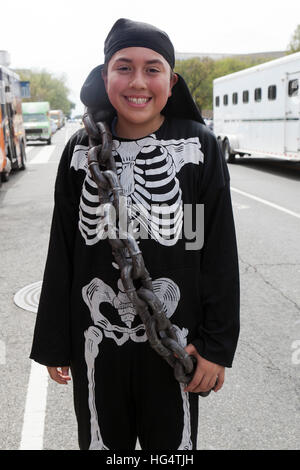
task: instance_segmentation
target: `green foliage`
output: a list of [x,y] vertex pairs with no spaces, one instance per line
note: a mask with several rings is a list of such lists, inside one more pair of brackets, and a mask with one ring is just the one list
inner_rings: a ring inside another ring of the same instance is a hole
[[198,58],[176,61],[175,72],[179,73],[185,80],[197,105],[201,110],[205,109],[208,110],[213,108],[213,80],[219,77],[241,70],[266,61],[271,59],[262,57],[254,59],[250,57],[244,58],[226,58],[214,61],[208,57],[204,57],[203,59]]
[[15,70],[18,75],[19,75],[21,80],[30,82],[30,86],[31,98],[23,99],[24,102],[31,101],[49,101],[51,109],[61,109],[66,116],[70,115],[71,109],[75,108],[75,104],[71,102],[68,98],[70,91],[67,86],[65,77],[56,77],[45,70],[39,71],[35,71],[23,69]]
[[298,25],[294,32],[290,42],[288,46],[287,53],[287,54],[291,54],[300,51],[300,25]]

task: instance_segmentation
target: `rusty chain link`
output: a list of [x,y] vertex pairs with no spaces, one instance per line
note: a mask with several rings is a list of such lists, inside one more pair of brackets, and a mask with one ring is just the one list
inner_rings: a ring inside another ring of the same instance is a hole
[[[143,256],[135,239],[128,230],[124,232],[117,227],[121,208],[121,196],[124,196],[117,173],[115,161],[112,155],[112,136],[106,122],[96,122],[87,108],[83,117],[83,122],[89,138],[88,165],[92,177],[98,188],[99,202],[103,206],[105,225],[104,229],[107,233],[114,258],[119,266],[124,289],[136,312],[142,320],[150,346],[173,367],[176,380],[181,383],[188,384],[193,377],[197,362],[195,357],[188,354],[178,341],[175,328],[165,314],[162,303],[153,290],[152,280],[144,262]],[[207,396],[211,391],[197,393],[203,397]],[[127,207],[126,208],[127,221],[130,220]],[[116,216],[112,217],[113,211]],[[136,288],[137,283],[140,287]]]

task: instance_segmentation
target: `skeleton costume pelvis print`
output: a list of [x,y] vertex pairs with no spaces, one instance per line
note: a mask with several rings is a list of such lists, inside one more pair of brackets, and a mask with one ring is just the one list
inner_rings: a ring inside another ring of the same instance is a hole
[[[182,233],[183,215],[182,192],[177,175],[186,164],[198,165],[204,161],[199,138],[158,140],[154,134],[136,141],[125,141],[113,140],[113,153],[116,162],[118,175],[129,210],[131,221],[135,222],[136,230],[143,230],[144,235],[166,247],[175,245]],[[136,313],[124,290],[121,279],[119,279],[116,286],[111,286],[105,281],[95,277],[82,290],[83,299],[89,310],[93,325],[85,331],[85,359],[87,367],[91,436],[90,449],[104,450],[108,448],[103,440],[101,432],[101,412],[97,410],[95,397],[97,393],[95,376],[96,358],[101,356],[101,346],[103,341],[113,341],[119,348],[129,341],[139,343],[148,341],[143,324],[132,326]],[[97,187],[87,167],[87,147],[78,144],[74,150],[71,165],[75,170],[86,170],[86,176],[83,183],[79,209],[79,230],[87,246],[93,246],[102,241],[104,232],[103,227],[104,221],[99,209],[99,204]],[[163,303],[166,316],[170,318],[176,310],[180,297],[180,291],[175,282],[168,278],[153,279],[154,291]],[[182,399],[183,421],[182,437],[178,449],[192,449],[189,398],[182,384],[178,384]],[[118,313],[119,320],[118,324],[112,324],[104,314],[102,305],[107,303]],[[189,330],[175,326],[179,342],[183,347],[187,344],[186,338]],[[118,269],[113,262],[111,270]]]

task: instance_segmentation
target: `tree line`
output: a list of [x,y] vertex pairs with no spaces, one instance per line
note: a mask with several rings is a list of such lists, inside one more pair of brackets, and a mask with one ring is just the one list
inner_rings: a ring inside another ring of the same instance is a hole
[[[201,58],[193,58],[185,60],[176,61],[175,68],[175,72],[178,72],[185,80],[198,107],[202,110],[211,110],[213,107],[213,80],[219,77],[242,70],[273,59],[269,57],[261,57],[257,58],[253,57],[237,58],[233,57],[216,60],[210,59],[209,57]],[[286,54],[290,54],[300,51],[300,25],[298,25],[287,47]]]
[[75,108],[75,104],[69,98],[70,90],[66,83],[66,77],[62,75],[63,76],[58,77],[51,73],[45,70],[39,71],[24,69],[18,69],[14,71],[20,76],[21,81],[30,81],[30,93],[31,97],[22,99],[23,102],[38,101],[49,101],[51,109],[61,109],[66,116],[70,116],[71,110]]
[[[193,58],[185,60],[176,61],[175,68],[175,72],[179,73],[185,80],[198,107],[202,110],[211,110],[213,106],[213,80],[217,78],[273,59],[266,57],[257,58],[253,57],[237,58],[233,57],[216,60],[207,57],[203,58]],[[58,77],[47,71],[35,71],[22,69],[17,71],[22,81],[30,81],[31,98],[25,99],[22,101],[49,101],[52,109],[62,109],[68,117],[75,106],[68,98],[70,91],[66,84],[66,79],[64,76]],[[300,51],[300,25],[298,25],[293,34],[287,48],[286,55]]]

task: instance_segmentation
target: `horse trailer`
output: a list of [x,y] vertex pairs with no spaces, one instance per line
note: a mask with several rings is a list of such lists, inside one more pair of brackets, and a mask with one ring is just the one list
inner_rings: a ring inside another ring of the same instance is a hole
[[300,52],[292,54],[215,79],[213,88],[214,126],[214,132],[224,153],[226,160],[230,162],[234,161],[236,155],[250,155],[270,157],[300,161]]

